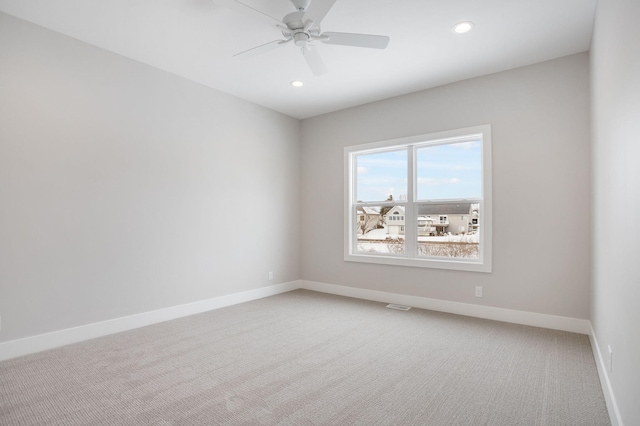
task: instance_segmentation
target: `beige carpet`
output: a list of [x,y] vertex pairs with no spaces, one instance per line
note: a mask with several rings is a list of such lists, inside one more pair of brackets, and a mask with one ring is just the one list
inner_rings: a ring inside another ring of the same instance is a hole
[[438,425],[610,425],[588,336],[413,309],[406,312],[386,308],[382,304],[301,290],[60,348],[0,363],[0,425]]

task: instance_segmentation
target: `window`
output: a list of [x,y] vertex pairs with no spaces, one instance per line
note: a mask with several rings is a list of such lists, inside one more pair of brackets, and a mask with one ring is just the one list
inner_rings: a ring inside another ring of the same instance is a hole
[[[345,260],[362,262],[486,272],[491,272],[491,152],[490,125],[354,146],[345,148]],[[358,224],[358,216],[365,208],[376,215],[376,226],[364,231]]]

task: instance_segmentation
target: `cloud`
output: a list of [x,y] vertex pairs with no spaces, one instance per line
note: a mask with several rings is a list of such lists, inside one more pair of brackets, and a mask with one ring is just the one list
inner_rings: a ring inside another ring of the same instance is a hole
[[437,184],[438,182],[438,180],[433,178],[425,178],[421,177],[417,179],[418,184],[428,184],[426,185],[433,184]]
[[418,184],[425,185],[429,185],[452,184],[457,184],[462,182],[462,180],[458,178],[442,178],[438,179],[434,178],[418,178],[417,180]]
[[357,169],[357,173],[360,174],[366,174],[367,172],[368,171],[366,167],[362,166],[358,166]]
[[477,141],[473,141],[469,142],[464,142],[452,144],[450,146],[456,147],[461,149],[468,150],[479,146],[479,142]]

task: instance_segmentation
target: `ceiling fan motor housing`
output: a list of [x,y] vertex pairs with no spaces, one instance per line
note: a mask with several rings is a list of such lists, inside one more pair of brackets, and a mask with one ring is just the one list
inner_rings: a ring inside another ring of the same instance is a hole
[[311,39],[311,35],[319,35],[320,31],[319,27],[315,26],[312,28],[304,28],[307,26],[303,20],[305,13],[304,11],[296,11],[298,12],[293,12],[287,15],[283,18],[283,22],[290,31],[283,30],[282,32],[285,37],[289,37],[293,39],[295,45],[299,47],[306,47]]
[[283,22],[290,30],[294,30],[303,29],[305,25],[302,20],[304,16],[305,12],[301,11],[297,12],[293,12],[288,14],[283,18]]

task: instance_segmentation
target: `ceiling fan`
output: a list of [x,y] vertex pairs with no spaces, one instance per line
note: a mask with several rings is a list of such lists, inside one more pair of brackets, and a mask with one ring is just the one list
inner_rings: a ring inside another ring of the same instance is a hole
[[389,42],[389,36],[336,32],[322,32],[320,28],[321,22],[337,0],[290,0],[297,11],[288,14],[280,21],[248,5],[237,0],[212,0],[218,4],[241,12],[281,30],[284,39],[276,40],[269,42],[236,54],[234,57],[247,57],[257,55],[275,49],[291,42],[301,49],[303,56],[314,75],[321,75],[328,72],[319,54],[312,43],[318,41],[326,44],[330,44],[381,49],[385,49]]

